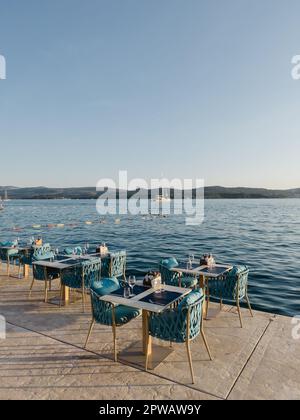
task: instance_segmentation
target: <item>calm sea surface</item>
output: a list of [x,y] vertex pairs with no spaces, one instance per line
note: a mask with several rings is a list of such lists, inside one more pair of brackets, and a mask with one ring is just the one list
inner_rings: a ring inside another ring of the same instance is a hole
[[[97,214],[94,200],[16,200],[5,203],[5,210],[0,213],[0,240],[8,240],[18,237],[27,241],[31,235],[41,235],[44,241],[60,248],[69,245],[80,245],[88,241],[91,246],[105,241],[110,246],[126,248],[128,253],[128,270],[140,275],[150,268],[156,268],[160,257],[172,255],[179,259],[186,259],[189,252],[194,252],[197,256],[207,252],[212,252],[219,263],[246,264],[250,267],[249,292],[253,308],[288,315],[300,314],[300,199],[283,200],[244,200],[205,200],[205,222],[199,226],[186,226],[184,216],[153,217],[149,216],[109,216],[101,217]],[[51,227],[59,223],[64,227]],[[31,227],[40,224],[41,228]],[[120,222],[116,223],[116,218],[120,218]]]

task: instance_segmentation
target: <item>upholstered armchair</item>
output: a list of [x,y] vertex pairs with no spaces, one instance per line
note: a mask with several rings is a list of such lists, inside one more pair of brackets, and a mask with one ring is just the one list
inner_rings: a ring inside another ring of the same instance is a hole
[[10,274],[10,266],[11,262],[16,260],[20,260],[20,257],[18,251],[17,245],[17,241],[8,241],[4,242],[0,242],[0,263],[5,262],[6,264],[7,272],[7,276],[11,275]]
[[179,265],[176,259],[172,257],[169,258],[166,258],[161,260],[159,264],[159,270],[161,274],[162,283],[169,285],[188,288],[193,288],[197,285],[198,281],[196,276],[192,275],[181,275],[181,273],[171,270]]
[[[190,342],[196,338],[200,333],[203,340],[210,359],[212,361],[212,357],[210,351],[203,329],[203,318],[202,313],[204,296],[201,288],[199,290],[190,292],[179,304],[177,307],[169,309],[159,314],[151,313],[148,316],[148,324],[149,336],[157,338],[161,340],[178,343],[185,343],[186,345],[187,353],[192,380],[194,384],[194,374],[190,346]],[[149,344],[150,340],[148,339],[147,345],[145,369],[148,370],[149,350]]]
[[[236,266],[230,271],[226,275],[216,279],[208,279],[207,283],[208,297],[211,297],[220,301],[220,307],[222,310],[222,304],[223,300],[236,302],[240,323],[241,329],[243,326],[242,317],[240,307],[240,301],[244,299],[248,306],[250,312],[251,318],[253,315],[247,290],[248,286],[248,278],[249,270],[247,266]],[[209,298],[208,303],[209,305]]]
[[140,310],[127,306],[119,305],[115,305],[111,303],[100,300],[101,296],[107,295],[120,288],[119,281],[115,278],[102,278],[101,280],[92,284],[90,289],[92,309],[92,319],[86,340],[84,347],[86,349],[94,324],[96,323],[112,327],[114,350],[114,361],[117,361],[117,327],[124,325],[140,315]]
[[90,260],[83,260],[72,266],[61,271],[61,285],[60,302],[60,306],[61,306],[63,294],[63,287],[68,287],[71,289],[80,289],[82,293],[82,299],[83,313],[85,310],[85,294],[86,290],[89,290],[92,284],[100,280],[101,272],[101,258],[94,258]]
[[43,281],[45,285],[44,292],[44,300],[47,304],[48,298],[48,291],[51,291],[51,287],[52,281],[58,278],[59,278],[59,273],[56,269],[48,267],[44,267],[33,264],[32,270],[33,276],[29,291],[29,298],[31,297],[32,289],[35,281]]

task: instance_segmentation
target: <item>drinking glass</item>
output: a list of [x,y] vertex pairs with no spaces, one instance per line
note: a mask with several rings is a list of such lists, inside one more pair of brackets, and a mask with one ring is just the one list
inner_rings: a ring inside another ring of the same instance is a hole
[[130,288],[126,286],[124,288],[124,298],[128,298],[127,299],[130,297]]
[[187,269],[191,269],[192,267],[192,263],[191,254],[189,254],[188,257],[187,265]]
[[129,295],[134,296],[133,291],[134,286],[136,283],[136,279],[134,275],[130,275],[132,276],[129,276],[128,281],[128,283],[131,289],[131,294]]
[[161,279],[158,277],[156,277],[151,280],[151,286],[155,291],[155,293],[160,293],[162,290],[161,283]]

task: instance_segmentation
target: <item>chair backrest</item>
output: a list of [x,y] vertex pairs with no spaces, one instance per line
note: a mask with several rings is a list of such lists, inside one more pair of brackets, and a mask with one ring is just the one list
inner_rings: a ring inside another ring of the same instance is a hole
[[112,325],[112,305],[108,302],[99,299],[99,297],[112,292],[120,288],[119,281],[115,278],[107,278],[105,279],[101,279],[96,286],[92,285],[90,290],[91,296],[91,301],[93,317],[96,322],[106,325]]
[[165,258],[160,261],[159,266],[159,270],[161,274],[162,283],[169,285],[178,286],[179,282],[179,273],[171,270],[173,268],[179,265],[176,259],[172,257],[169,258]]
[[89,289],[92,284],[100,279],[101,273],[101,258],[93,258],[93,259],[86,261],[79,262],[78,264],[74,265],[62,270],[61,275],[61,280],[62,284],[68,287],[73,288],[82,288],[84,282],[85,288]]
[[18,254],[18,248],[0,248],[0,260],[7,261],[8,258],[14,256]]
[[102,271],[101,273],[102,277],[119,277],[125,275],[126,265],[126,251],[119,251],[117,252],[111,253],[107,256],[102,259]]
[[45,244],[41,246],[33,246],[33,252],[32,259],[36,261],[41,260],[49,259],[54,257],[54,253],[52,252],[50,244]]
[[165,340],[176,342],[185,342],[187,338],[193,339],[200,333],[202,324],[202,310],[204,298],[202,290],[193,291],[175,308],[170,309],[160,314],[151,314],[149,321],[149,329],[152,336]]
[[208,280],[209,291],[211,296],[219,297],[230,300],[242,299],[245,295],[247,291],[248,278],[249,270],[247,266],[242,265],[238,266],[234,266],[226,275],[219,279],[212,279]]
[[[33,276],[35,280],[42,280],[51,279],[51,270],[50,268],[37,265],[33,264],[32,268],[33,272]],[[56,271],[52,269],[53,274],[54,273],[58,273]]]
[[32,263],[34,252],[34,250],[32,246],[31,248],[25,249],[20,252],[21,260],[23,264],[31,265]]

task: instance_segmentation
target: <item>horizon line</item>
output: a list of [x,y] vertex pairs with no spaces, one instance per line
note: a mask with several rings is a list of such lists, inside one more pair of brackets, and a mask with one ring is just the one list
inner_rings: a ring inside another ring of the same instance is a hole
[[[37,185],[39,186],[0,186],[0,189],[4,191],[7,190],[7,191],[15,189],[26,189],[30,188],[34,189],[38,188],[53,189],[78,189],[91,188],[96,190],[96,187],[92,186],[76,186],[62,187],[52,186],[52,187]],[[212,185],[205,185],[204,188],[214,188],[237,189],[260,189],[272,191],[287,191],[300,189],[300,187],[277,188],[271,187],[273,188],[267,187],[259,187],[237,186],[232,186]],[[175,190],[176,188],[171,187],[171,188],[161,186],[157,188],[148,188],[148,190],[164,189],[162,188]],[[116,190],[129,191],[136,191],[134,190],[128,190],[120,189],[116,186]],[[109,188],[110,190],[114,190],[114,188]],[[184,187],[180,190],[185,190]],[[194,186],[192,189],[196,189]],[[186,189],[187,191],[191,189]],[[201,187],[196,188],[200,189]],[[140,188],[143,189],[145,188]]]

